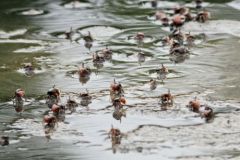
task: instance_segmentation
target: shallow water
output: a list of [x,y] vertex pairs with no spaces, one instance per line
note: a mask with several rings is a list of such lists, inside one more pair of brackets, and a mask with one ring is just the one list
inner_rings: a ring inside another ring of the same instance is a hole
[[[196,34],[204,33],[206,36],[205,40],[199,40],[191,50],[191,55],[183,63],[174,63],[169,60],[168,52],[169,48],[161,47],[160,39],[170,32],[156,23],[151,18],[155,11],[148,3],[142,3],[137,0],[120,0],[116,1],[108,0],[90,0],[83,3],[56,0],[52,1],[43,0],[39,1],[33,1],[25,0],[20,3],[16,0],[10,2],[0,2],[1,11],[0,28],[0,82],[1,86],[0,95],[0,135],[8,135],[10,139],[10,146],[0,147],[0,159],[60,159],[174,159],[209,159],[213,160],[224,159],[239,159],[240,153],[238,140],[240,135],[239,118],[240,77],[238,68],[240,59],[238,54],[240,49],[239,28],[239,12],[238,8],[239,1],[216,3],[206,3],[206,7],[212,14],[212,19],[204,25],[192,22],[186,24],[182,30]],[[55,84],[63,93],[61,102],[64,104],[70,95],[80,102],[78,94],[88,89],[93,98],[89,106],[79,106],[73,114],[68,113],[64,122],[59,123],[50,140],[45,138],[42,122],[42,118],[48,109],[45,103],[44,96],[48,90]],[[113,108],[111,106],[108,89],[114,78],[123,85],[127,102],[125,107],[127,115],[123,117],[121,123],[112,117]],[[185,106],[193,97],[198,97],[202,102],[212,107],[216,116],[209,124],[197,114],[188,110]],[[25,105],[25,110],[22,115],[15,113],[11,100],[16,89],[21,87],[25,89],[27,98]],[[107,47],[113,50],[112,60],[105,61],[102,67],[96,68],[91,61],[92,53]],[[152,78],[157,78],[156,69],[163,63],[169,68],[170,72],[163,84],[159,82],[156,90],[150,91],[148,81]],[[158,103],[160,94],[166,93],[169,88],[175,97],[173,107],[166,110],[162,109]],[[113,147],[107,134],[112,125],[124,133],[121,144]],[[93,70],[89,80],[85,83],[80,82],[76,71],[82,62]],[[141,63],[137,62],[139,49],[133,37],[138,32],[145,32],[146,38],[140,49],[145,55],[145,61]],[[89,49],[84,46],[84,41],[79,37],[80,33],[85,34],[89,31],[93,34],[94,40],[93,46]],[[26,76],[23,69],[23,64],[31,62],[36,69],[34,75]],[[64,35],[65,31],[69,31],[71,26],[75,32],[73,41],[65,40]],[[158,7],[165,8],[170,8],[178,2],[165,2]],[[116,148],[116,154],[112,153]]]

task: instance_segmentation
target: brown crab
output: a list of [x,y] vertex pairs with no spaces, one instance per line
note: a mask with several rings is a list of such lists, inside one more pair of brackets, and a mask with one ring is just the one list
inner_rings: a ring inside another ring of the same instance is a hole
[[142,42],[144,40],[145,36],[146,35],[142,32],[138,32],[135,36],[134,39],[140,42]]
[[199,23],[204,23],[208,20],[209,20],[211,16],[210,12],[209,12],[205,10],[200,12],[199,12],[196,17],[196,19],[195,17],[196,21],[201,22]]
[[155,14],[155,19],[161,21],[163,26],[168,26],[169,24],[169,19],[166,14],[162,11],[157,11]]
[[61,94],[60,89],[56,88],[55,85],[50,89],[48,90],[47,95],[48,96],[46,100],[46,104],[47,104],[49,108],[51,108],[53,104],[58,104],[60,102],[60,98]]
[[87,67],[84,66],[84,63],[81,64],[83,65],[79,68],[78,73],[80,77],[89,77],[91,73],[91,69]]
[[106,60],[110,60],[112,57],[112,50],[108,48],[108,47],[107,45],[105,49],[104,49],[100,52],[104,57]]
[[66,106],[71,112],[75,111],[75,109],[78,105],[78,104],[73,98],[72,100],[69,96],[69,100],[68,98]]
[[9,137],[7,136],[2,136],[0,140],[0,145],[3,146],[9,145]]
[[149,85],[150,83],[150,90],[155,90],[157,87],[157,80],[153,79],[150,79],[149,83],[150,81]]
[[56,117],[52,115],[45,115],[43,119],[43,122],[45,125],[46,126],[54,128],[57,121]]
[[16,112],[21,113],[23,111],[23,107],[24,103],[25,92],[24,90],[20,88],[21,89],[17,89],[15,92],[15,94],[13,100],[13,105],[15,109]]
[[173,99],[174,99],[170,92],[170,89],[168,89],[168,93],[163,94],[160,96],[161,104],[164,105],[173,105]]

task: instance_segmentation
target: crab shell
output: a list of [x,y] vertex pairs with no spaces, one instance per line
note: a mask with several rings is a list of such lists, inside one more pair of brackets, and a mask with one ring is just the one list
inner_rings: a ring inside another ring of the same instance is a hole
[[43,119],[44,122],[48,124],[54,121],[55,119],[55,117],[53,116],[45,115]]
[[114,91],[120,91],[121,89],[121,85],[119,84],[111,84],[111,90]]
[[58,113],[60,109],[60,106],[59,106],[55,104],[53,104],[51,109],[54,113]]
[[89,68],[80,68],[78,74],[79,72],[80,77],[85,77],[90,75],[91,71]]
[[143,40],[145,36],[143,32],[138,32],[136,36],[135,35],[135,39],[139,40]]
[[102,50],[102,53],[105,55],[111,55],[112,54],[112,50],[107,48],[106,48]]
[[163,101],[169,101],[173,99],[172,95],[169,93],[168,93],[161,95],[162,102]]
[[49,90],[48,93],[49,94],[54,95],[52,96],[59,97],[60,95],[60,90],[56,88],[53,88]]
[[127,101],[126,101],[125,97],[120,97],[120,101],[121,105],[125,105]]
[[161,66],[163,67],[159,69],[160,74],[167,74],[169,72],[167,68],[165,66]]
[[194,101],[190,101],[188,107],[189,105],[190,109],[191,107],[194,112],[199,112],[200,106],[200,101],[196,100],[192,100]]
[[155,14],[156,21],[157,20],[161,20],[165,18],[166,18],[166,14],[165,13],[161,11],[157,11]]
[[25,94],[24,90],[20,89],[17,89],[15,93],[16,96],[19,97],[23,97]]
[[185,16],[181,15],[175,15],[172,20],[174,25],[182,25],[185,21]]
[[112,137],[116,137],[121,135],[121,133],[119,129],[114,129],[113,127],[110,131]]

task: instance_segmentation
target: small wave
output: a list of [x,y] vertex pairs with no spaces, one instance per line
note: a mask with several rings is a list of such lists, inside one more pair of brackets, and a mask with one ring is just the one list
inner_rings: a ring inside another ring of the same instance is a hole
[[92,7],[92,5],[88,3],[85,3],[77,1],[74,1],[66,4],[64,4],[64,7],[70,9],[83,8],[87,8]]
[[[178,2],[163,1],[160,1],[159,3],[158,1],[157,8],[174,8],[180,5],[179,4]],[[152,8],[152,6],[150,2],[139,2],[141,3],[143,8]]]
[[[192,2],[193,3],[189,3],[185,4],[185,6],[191,8],[195,8],[196,7],[196,3]],[[207,7],[211,4],[207,2],[203,2],[201,6],[203,7]]]
[[240,10],[240,0],[237,0],[233,1],[229,3],[227,3],[229,6],[234,8]]
[[45,50],[45,47],[43,46],[34,46],[36,47],[30,46],[32,47],[26,48],[18,49],[13,52],[16,53],[30,53],[37,52]]
[[[121,32],[121,30],[117,28],[108,26],[88,26],[90,27],[83,28],[78,30],[78,31],[84,33],[82,34],[86,34],[89,31],[93,36],[94,38],[99,39],[106,39],[112,36]],[[102,32],[99,32],[100,31]]]
[[23,11],[19,14],[23,15],[32,16],[36,15],[40,15],[44,14],[44,10],[36,9],[28,9],[30,10]]
[[0,43],[18,43],[33,44],[43,44],[44,42],[40,40],[36,40],[22,39],[8,39],[4,40],[0,40]]
[[16,30],[8,32],[0,30],[0,38],[9,38],[14,36],[23,35],[27,32],[27,29],[20,29]]
[[[45,72],[47,70],[43,69],[34,69],[33,73],[34,71],[34,74],[40,74]],[[26,71],[22,68],[21,68],[17,70],[17,72],[22,74],[26,74]]]
[[210,21],[207,23],[201,24],[203,23],[192,22],[186,23],[183,28],[184,31],[199,34],[199,33],[212,34],[228,34],[239,37],[240,35],[240,31],[238,27],[239,25],[240,27],[240,23],[239,21],[227,20],[218,20],[214,21]]

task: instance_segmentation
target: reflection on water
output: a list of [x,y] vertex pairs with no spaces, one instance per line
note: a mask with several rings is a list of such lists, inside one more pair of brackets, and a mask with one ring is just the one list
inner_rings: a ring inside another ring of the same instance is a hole
[[[0,159],[66,159],[203,159],[238,159],[240,154],[238,138],[240,129],[238,125],[239,117],[239,77],[238,73],[239,63],[239,10],[238,0],[228,3],[228,5],[206,2],[201,5],[212,13],[212,20],[205,23],[189,22],[184,25],[182,29],[170,36],[169,27],[164,27],[155,20],[155,14],[158,9],[164,10],[168,18],[174,14],[172,8],[179,4],[189,6],[196,15],[198,11],[192,3],[165,1],[154,2],[134,0],[67,1],[63,0],[51,1],[21,1],[13,0],[0,2],[1,13],[0,25],[0,101],[0,146]],[[11,97],[17,88],[23,88],[26,92],[26,102],[17,97],[13,106]],[[172,36],[185,47],[180,49],[177,43],[172,49]],[[22,109],[24,103],[24,111],[20,115],[15,112]],[[61,94],[56,87],[51,88],[54,84],[62,90]],[[110,141],[105,139],[107,133],[110,137]],[[195,96],[201,103],[197,104]],[[6,145],[8,140],[10,145]]]

